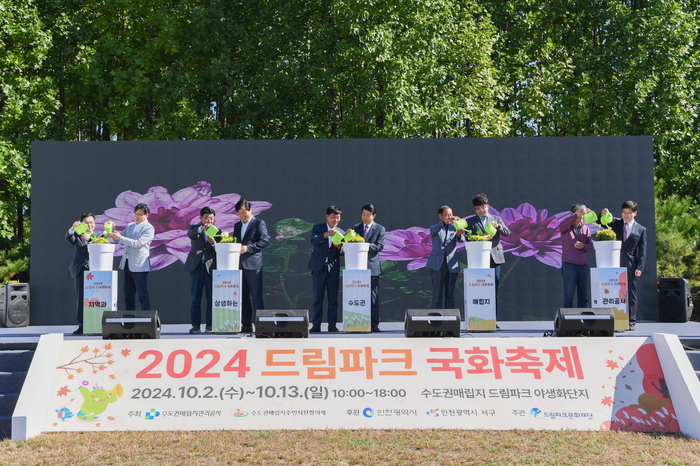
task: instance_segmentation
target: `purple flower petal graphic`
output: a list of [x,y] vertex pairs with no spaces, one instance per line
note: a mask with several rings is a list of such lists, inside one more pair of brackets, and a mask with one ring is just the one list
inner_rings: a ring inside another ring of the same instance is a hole
[[[150,258],[152,270],[159,270],[177,261],[184,263],[190,248],[190,241],[186,234],[189,225],[198,223],[200,208],[210,206],[216,213],[215,225],[222,231],[232,232],[235,223],[239,221],[235,209],[235,203],[242,198],[239,194],[231,193],[213,197],[210,183],[201,181],[194,185],[180,190],[170,195],[165,187],[157,186],[152,187],[144,194],[131,191],[120,192],[115,201],[115,207],[108,209],[102,214],[96,216],[96,232],[103,231],[105,222],[110,220],[114,222],[116,231],[122,231],[133,219],[133,207],[139,203],[147,203],[151,211],[148,220],[155,227],[155,237],[151,244]],[[256,215],[270,208],[273,204],[263,201],[251,201],[252,211]],[[118,246],[114,254],[120,257],[123,253],[123,246]]]

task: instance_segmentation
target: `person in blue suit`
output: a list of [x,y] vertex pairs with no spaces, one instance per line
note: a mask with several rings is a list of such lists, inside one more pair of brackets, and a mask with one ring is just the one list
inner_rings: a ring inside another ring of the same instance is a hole
[[245,199],[240,199],[234,206],[241,221],[234,226],[233,236],[237,238],[242,245],[240,254],[240,262],[242,273],[242,283],[241,298],[242,302],[241,333],[253,332],[253,323],[255,312],[259,309],[264,309],[263,294],[263,269],[262,250],[269,245],[269,236],[265,221],[254,216],[250,202]]
[[125,246],[119,268],[124,271],[125,310],[136,310],[136,294],[141,306],[141,310],[151,310],[150,298],[147,287],[148,277],[151,268],[150,263],[150,245],[155,235],[155,229],[148,221],[150,210],[146,203],[138,203],[134,209],[134,222],[129,223],[122,233],[114,232],[107,234],[111,239]]
[[326,222],[314,225],[312,229],[311,242],[314,247],[308,266],[312,273],[313,299],[313,312],[311,333],[320,333],[323,314],[323,306],[324,296],[327,291],[328,307],[327,319],[329,332],[338,332],[337,325],[338,294],[340,279],[340,245],[332,244],[331,237],[337,232],[343,234],[343,230],[338,227],[342,212],[339,207],[333,205],[326,208]]
[[[77,316],[78,328],[72,333],[78,335],[83,334],[84,286],[84,271],[89,269],[89,255],[87,247],[91,240],[91,236],[95,228],[95,219],[93,213],[83,213],[78,221],[74,222],[66,234],[65,239],[74,246],[74,253],[73,258],[69,266],[69,274],[74,280],[74,286],[77,298],[77,305],[76,310]],[[84,223],[89,228],[86,232],[80,235],[74,230],[80,223]]]
[[192,327],[188,333],[201,333],[201,311],[202,289],[206,295],[207,305],[205,319],[206,330],[210,332],[212,328],[212,272],[216,267],[215,238],[206,235],[205,231],[214,224],[215,216],[214,210],[209,207],[203,207],[200,211],[200,223],[189,226],[187,235],[191,241],[191,248],[184,265],[186,270],[190,273],[191,281],[191,304],[190,311]]
[[438,209],[438,217],[440,221],[429,226],[432,239],[432,249],[426,267],[431,270],[431,278],[433,286],[432,303],[434,309],[442,309],[444,304],[445,309],[455,309],[454,292],[457,277],[460,269],[457,254],[457,242],[462,240],[464,229],[457,230],[453,224],[459,217],[454,217],[451,207],[444,205]]
[[[622,241],[620,261],[620,267],[627,267],[627,275],[628,295],[627,300],[629,320],[629,330],[635,330],[637,315],[637,291],[638,279],[643,273],[645,267],[647,242],[646,233],[646,228],[635,221],[638,209],[637,203],[633,201],[625,201],[622,205],[622,218],[614,218],[609,227],[616,233],[618,240]],[[610,211],[606,208],[601,212],[605,214]]]
[[380,320],[378,299],[379,283],[379,276],[382,274],[380,257],[379,253],[383,250],[384,246],[386,229],[383,226],[378,224],[374,221],[376,217],[376,210],[372,203],[363,206],[361,213],[361,222],[354,225],[352,228],[356,233],[364,238],[365,242],[369,244],[368,259],[368,268],[371,272],[371,332],[380,332],[379,325]]

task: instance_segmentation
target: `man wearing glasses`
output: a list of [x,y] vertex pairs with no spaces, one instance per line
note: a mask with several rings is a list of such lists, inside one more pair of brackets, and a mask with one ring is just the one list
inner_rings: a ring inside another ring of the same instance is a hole
[[150,270],[150,245],[155,235],[154,227],[148,222],[149,208],[146,203],[139,203],[134,209],[134,222],[128,224],[123,233],[113,232],[108,235],[111,239],[126,246],[119,267],[124,271],[125,310],[135,310],[135,297],[137,294],[141,305],[141,310],[150,310],[150,300],[147,287],[148,274]]
[[[637,280],[642,274],[644,269],[646,256],[646,229],[634,220],[637,214],[637,203],[633,201],[627,201],[622,204],[622,218],[615,218],[610,225],[613,231],[616,233],[617,239],[622,241],[620,266],[627,268],[628,297],[627,300],[629,320],[629,330],[635,330],[637,310]],[[607,208],[602,210],[602,214],[606,214],[610,211]]]

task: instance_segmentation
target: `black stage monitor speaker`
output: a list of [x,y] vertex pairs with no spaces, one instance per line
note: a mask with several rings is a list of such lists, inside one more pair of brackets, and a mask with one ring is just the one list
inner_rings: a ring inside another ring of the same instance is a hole
[[615,318],[612,308],[559,308],[556,314],[554,324],[554,333],[556,337],[575,336],[614,336]]
[[405,337],[460,337],[460,331],[461,319],[459,309],[407,309],[405,317]]
[[159,339],[161,334],[161,325],[158,313],[155,309],[148,311],[104,311],[102,318],[102,339]]
[[658,288],[658,310],[659,316],[658,320],[662,322],[687,322],[691,317],[694,305],[693,304],[689,283],[686,279],[678,278],[664,278],[660,280]]
[[309,314],[307,309],[293,310],[256,310],[255,325],[255,334],[256,338],[309,338]]
[[6,327],[26,327],[29,323],[30,308],[29,303],[29,285],[25,283],[8,283],[0,286],[0,325]]

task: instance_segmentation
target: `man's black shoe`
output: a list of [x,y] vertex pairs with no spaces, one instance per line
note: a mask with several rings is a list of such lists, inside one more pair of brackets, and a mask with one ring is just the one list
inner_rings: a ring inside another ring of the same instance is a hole
[[72,333],[75,335],[83,335],[83,327],[79,327]]
[[245,325],[241,327],[241,333],[252,333],[253,331],[253,327],[251,326],[245,326]]
[[320,327],[318,326],[312,326],[311,330],[310,328],[310,333],[320,333],[321,331]]
[[375,333],[380,332],[380,330],[378,326],[375,326],[371,328],[371,332]]
[[335,326],[329,326],[328,328],[328,332],[334,333],[335,332],[339,332],[338,328]]

